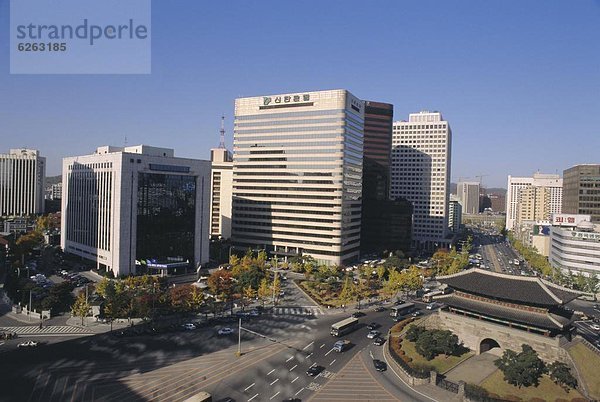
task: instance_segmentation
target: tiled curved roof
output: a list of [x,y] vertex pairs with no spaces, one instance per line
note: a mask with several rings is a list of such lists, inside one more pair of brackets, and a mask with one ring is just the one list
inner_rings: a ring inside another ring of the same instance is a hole
[[539,328],[560,330],[569,325],[573,321],[568,317],[561,316],[556,314],[531,312],[496,304],[487,303],[450,294],[451,295],[443,296],[435,299],[447,305],[457,309],[469,311],[491,317],[505,320],[532,326]]
[[496,273],[474,268],[456,274],[437,277],[438,281],[458,290],[491,298],[525,304],[548,306],[564,304],[578,297],[578,292],[548,282],[536,277],[528,277]]

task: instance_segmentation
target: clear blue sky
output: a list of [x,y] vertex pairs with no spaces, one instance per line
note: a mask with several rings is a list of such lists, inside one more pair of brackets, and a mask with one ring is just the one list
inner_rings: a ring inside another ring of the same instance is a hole
[[538,170],[552,174],[579,163],[600,163],[600,1],[300,1],[152,1],[152,75],[9,75],[7,34],[9,30],[9,0],[0,1],[0,153],[15,147],[37,147],[48,160],[48,175],[60,174],[62,157],[90,153],[101,144],[123,145],[125,136],[130,145],[142,143],[173,148],[178,156],[208,159],[210,148],[217,146],[221,113],[227,118],[227,143],[231,144],[233,104],[235,97],[323,89],[346,88],[360,98],[394,103],[396,120],[406,119],[409,113],[425,109],[441,111],[453,128],[452,180],[484,174],[484,185],[506,187],[507,175],[529,175]]

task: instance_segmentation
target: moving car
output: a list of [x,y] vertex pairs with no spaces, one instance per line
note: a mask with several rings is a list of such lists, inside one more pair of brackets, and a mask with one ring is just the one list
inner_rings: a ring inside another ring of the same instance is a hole
[[380,332],[376,330],[372,330],[367,334],[367,338],[372,339],[373,339],[379,336],[380,334]]
[[192,323],[185,323],[187,324],[183,324],[182,326],[184,330],[194,330],[196,329],[196,325]]
[[353,318],[357,318],[365,316],[365,313],[358,311],[351,314],[353,315],[351,315]]
[[340,340],[334,343],[333,350],[339,353],[343,352],[350,346],[351,342],[348,340]]
[[416,311],[412,313],[412,314],[413,317],[417,317],[423,314],[419,311]]
[[18,348],[23,348],[36,347],[40,344],[36,341],[31,340],[29,341],[22,342],[17,345]]
[[230,335],[234,333],[233,329],[228,327],[225,327],[218,330],[217,334],[221,336],[228,335]]
[[374,345],[379,346],[383,345],[385,343],[385,339],[381,337],[375,337],[373,343]]
[[309,376],[314,377],[320,374],[324,369],[324,367],[322,366],[314,365],[309,368],[306,373]]
[[380,312],[385,311],[385,307],[381,306],[379,306],[375,308],[374,311],[376,312]]
[[367,327],[369,330],[373,330],[377,328],[378,328],[379,324],[378,324],[374,322],[373,322],[369,324],[368,323]]
[[373,361],[374,366],[376,370],[382,372],[387,370],[387,365],[385,362],[375,359]]
[[596,331],[600,331],[600,325],[596,324],[592,324],[591,323],[590,328]]

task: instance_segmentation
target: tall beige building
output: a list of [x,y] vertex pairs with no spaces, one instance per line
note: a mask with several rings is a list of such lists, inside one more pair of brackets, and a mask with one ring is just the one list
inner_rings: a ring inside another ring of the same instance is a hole
[[531,187],[546,187],[549,191],[550,203],[548,207],[550,213],[561,213],[563,184],[563,181],[558,174],[543,174],[538,172],[531,177],[520,177],[508,176],[508,182],[506,200],[506,230],[514,230],[517,222],[517,216],[519,209],[520,190]]
[[232,243],[238,249],[264,249],[272,255],[283,257],[310,255],[321,262],[331,264],[343,264],[359,258],[361,221],[362,173],[364,122],[364,102],[345,90],[323,91],[282,94],[236,99],[235,108],[233,178]]
[[551,190],[547,187],[529,186],[519,190],[518,195],[518,204],[516,226],[519,226],[526,221],[550,220],[552,212],[551,211]]
[[394,198],[401,197],[405,198],[413,204],[413,242],[416,247],[430,249],[449,245],[448,230],[449,183],[450,177],[452,133],[448,122],[443,119],[440,112],[424,111],[410,114],[408,121],[397,121],[393,123],[391,185],[390,196]]
[[457,197],[459,201],[462,206],[462,214],[475,214],[479,213],[480,186],[480,182],[459,182],[457,185]]

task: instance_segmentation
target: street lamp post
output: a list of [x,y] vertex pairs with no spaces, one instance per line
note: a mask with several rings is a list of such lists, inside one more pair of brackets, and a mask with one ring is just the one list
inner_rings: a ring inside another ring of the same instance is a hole
[[243,319],[239,318],[238,331],[238,347],[237,356],[240,357],[241,355],[241,328],[242,330],[241,324],[242,320]]

